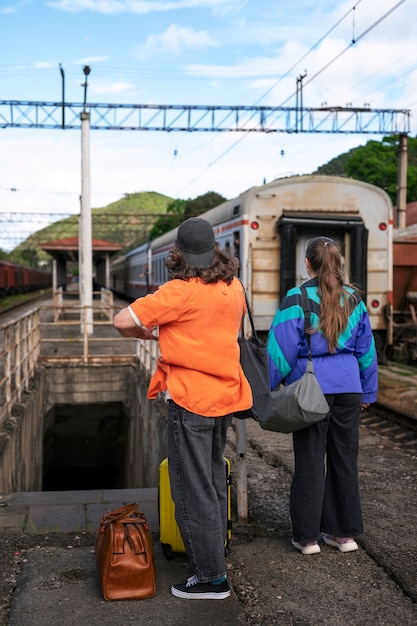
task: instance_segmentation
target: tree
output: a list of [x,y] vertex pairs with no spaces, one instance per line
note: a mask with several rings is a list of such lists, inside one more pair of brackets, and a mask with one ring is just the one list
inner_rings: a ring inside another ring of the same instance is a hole
[[219,205],[226,201],[226,198],[225,198],[216,192],[210,191],[193,199],[188,199],[185,204],[184,211],[184,219],[186,219],[200,215],[206,211]]
[[[372,140],[337,157],[321,167],[313,173],[346,176],[375,185],[385,190],[390,197],[394,205],[396,204],[398,169],[398,158],[399,136],[387,136],[380,142]],[[417,138],[408,137],[407,200],[409,202],[417,201]]]
[[160,217],[150,231],[150,241],[170,230],[180,225],[181,222],[191,217],[195,217],[210,209],[216,207],[227,199],[214,191],[210,191],[193,199],[184,200],[178,199],[170,203],[167,207],[167,212],[166,216]]
[[183,220],[185,200],[177,199],[168,204],[166,211],[166,215],[158,218],[158,219],[151,229],[149,235],[149,239],[152,240],[178,226]]
[[38,263],[40,259],[39,254],[39,248],[35,244],[25,241],[19,248],[19,250],[14,250],[10,253],[10,257],[13,262],[22,264],[31,267],[38,267]]

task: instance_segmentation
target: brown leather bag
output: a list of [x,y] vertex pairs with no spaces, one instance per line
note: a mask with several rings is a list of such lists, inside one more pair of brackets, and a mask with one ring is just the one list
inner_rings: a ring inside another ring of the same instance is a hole
[[109,512],[102,517],[96,538],[96,556],[104,600],[138,600],[152,597],[156,591],[154,557],[152,539],[147,521],[143,513],[139,511],[137,503],[132,503]]

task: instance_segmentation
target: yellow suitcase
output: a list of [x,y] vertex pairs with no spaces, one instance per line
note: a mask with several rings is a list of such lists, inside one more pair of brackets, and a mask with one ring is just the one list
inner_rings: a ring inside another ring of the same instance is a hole
[[[175,518],[175,505],[172,499],[170,485],[168,467],[168,459],[166,458],[160,463],[159,476],[158,509],[159,515],[160,537],[160,541],[163,552],[167,559],[172,560],[176,553],[185,553],[185,547],[177,524]],[[227,486],[227,534],[225,542],[225,552],[228,553],[232,527],[231,510],[231,493],[230,461],[224,456],[225,469]]]

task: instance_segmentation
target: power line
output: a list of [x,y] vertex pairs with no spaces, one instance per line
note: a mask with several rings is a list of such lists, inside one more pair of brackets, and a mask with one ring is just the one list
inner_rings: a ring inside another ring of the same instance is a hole
[[[305,86],[310,83],[338,59],[348,50],[383,21],[401,5],[407,0],[400,0],[396,5],[389,10],[364,31],[355,39],[353,32],[352,40],[349,45],[310,78],[304,85]],[[268,94],[294,69],[346,18],[351,12],[355,10],[362,0],[358,0],[354,7],[344,14],[336,24],[312,46],[308,52],[304,55],[260,98],[256,101],[257,103]],[[240,138],[230,146],[202,171],[199,176],[194,178],[189,184],[180,191],[182,191],[197,180],[203,174],[215,163],[237,146],[248,133],[246,133],[243,138]],[[284,106],[288,101],[297,94],[294,93],[282,102],[280,106]]]
[[[400,0],[395,6],[390,9],[377,20],[369,27],[359,35],[356,39],[352,39],[348,46],[347,46],[324,66],[319,70],[304,83],[303,86],[304,87],[310,83],[322,73],[329,67],[354,45],[357,43],[390,15],[401,5],[407,0]],[[281,105],[282,106],[291,98],[296,94],[292,94],[291,96],[284,101]]]
[[347,50],[353,45],[355,44],[371,31],[383,21],[393,12],[401,5],[407,0],[400,0],[399,2],[382,16],[367,29],[357,38],[352,40],[351,44],[344,50],[338,55],[318,73],[310,78],[307,84],[316,78],[318,74],[325,70],[332,63],[336,60]]
[[355,10],[362,0],[358,0],[358,1],[354,7],[344,14],[323,36],[291,67],[288,71],[262,95],[255,103],[256,105],[264,98],[285,78],[298,66],[299,66],[301,62],[327,38],[335,29],[351,12]]

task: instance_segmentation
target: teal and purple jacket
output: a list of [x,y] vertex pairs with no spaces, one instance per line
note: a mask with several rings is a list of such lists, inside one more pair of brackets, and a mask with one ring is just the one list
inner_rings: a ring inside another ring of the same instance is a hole
[[[327,340],[319,331],[310,335],[311,352],[315,373],[324,394],[362,393],[362,403],[371,403],[376,401],[378,385],[378,374],[376,349],[368,314],[365,304],[351,287],[345,287],[351,293],[355,293],[355,298],[350,298],[351,308],[347,327],[338,339],[335,354],[330,354]],[[282,381],[288,384],[298,380],[305,371],[308,355],[308,344],[304,329],[304,314],[300,287],[294,287],[286,293],[275,316],[269,332],[267,346],[269,360],[271,389],[275,389]],[[310,320],[311,326],[317,328],[319,324],[320,299],[318,295],[317,278],[313,278],[305,283],[311,309]]]

